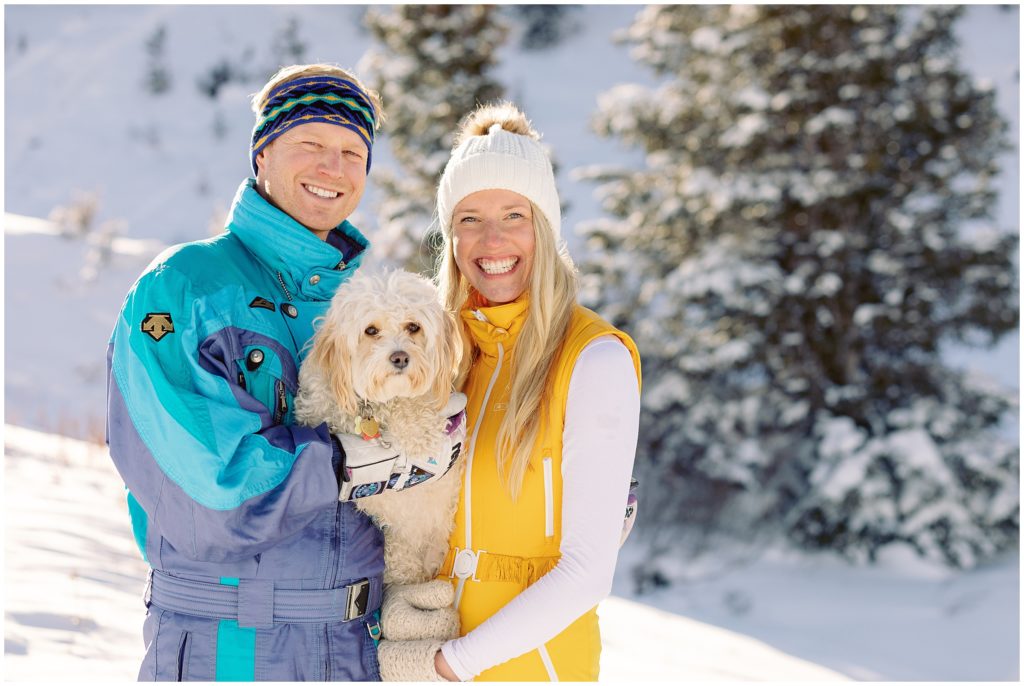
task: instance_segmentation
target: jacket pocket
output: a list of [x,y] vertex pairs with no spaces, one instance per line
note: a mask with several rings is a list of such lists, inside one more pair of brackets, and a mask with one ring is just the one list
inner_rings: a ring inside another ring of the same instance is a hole
[[543,467],[545,510],[545,535],[548,539],[554,536],[554,495],[552,458],[549,456],[543,457]]
[[282,364],[272,350],[263,346],[252,346],[246,349],[244,358],[237,360],[237,385],[265,406],[272,425],[291,423],[293,412],[293,394],[283,378]]

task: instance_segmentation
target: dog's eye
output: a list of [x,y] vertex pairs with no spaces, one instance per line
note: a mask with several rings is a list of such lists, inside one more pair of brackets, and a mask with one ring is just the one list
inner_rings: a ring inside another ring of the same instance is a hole
[[406,325],[406,329],[408,333],[413,334],[418,333],[421,329],[419,324],[413,322]]
[[376,327],[371,325],[365,329],[364,333],[369,336],[374,337],[378,335],[380,331]]

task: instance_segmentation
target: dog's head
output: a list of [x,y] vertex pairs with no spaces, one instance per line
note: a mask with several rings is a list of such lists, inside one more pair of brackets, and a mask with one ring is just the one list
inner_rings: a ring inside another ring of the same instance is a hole
[[335,400],[344,412],[353,416],[359,412],[359,398],[380,403],[396,397],[428,397],[439,411],[448,400],[459,359],[461,344],[454,319],[444,311],[433,284],[423,277],[404,271],[393,271],[378,275],[359,272],[339,288],[314,339],[313,347],[305,363],[319,367],[320,374],[327,378]]

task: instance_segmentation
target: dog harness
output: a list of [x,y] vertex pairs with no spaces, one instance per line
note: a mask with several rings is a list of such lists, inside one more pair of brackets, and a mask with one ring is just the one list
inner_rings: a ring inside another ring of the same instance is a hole
[[375,495],[385,490],[401,490],[415,486],[446,474],[456,462],[461,451],[466,428],[464,398],[455,393],[442,413],[449,415],[443,432],[450,438],[451,452],[447,456],[411,458],[401,454],[388,455],[391,445],[387,436],[379,432],[374,436],[339,436],[345,455],[339,498],[342,502]]

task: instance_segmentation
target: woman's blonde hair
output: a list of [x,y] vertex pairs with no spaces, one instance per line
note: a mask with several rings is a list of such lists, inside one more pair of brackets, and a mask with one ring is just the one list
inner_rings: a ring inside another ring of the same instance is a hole
[[337,65],[328,63],[291,65],[280,68],[259,91],[251,96],[251,105],[254,112],[259,116],[266,104],[270,93],[278,86],[289,81],[310,76],[336,76],[352,82],[364,92],[371,103],[374,113],[374,128],[378,130],[386,117],[383,108],[383,104],[379,94],[375,91],[366,87],[354,74]]
[[[564,244],[556,240],[547,216],[531,201],[535,242],[533,263],[528,286],[528,312],[511,357],[511,386],[508,407],[499,429],[496,448],[499,475],[513,499],[517,498],[540,433],[542,419],[546,414],[547,388],[552,379],[554,364],[566,334],[577,299],[578,285],[577,271]],[[450,218],[441,227],[444,245],[439,257],[436,280],[445,306],[457,316],[473,294],[470,285],[459,269],[454,256],[453,229]],[[470,135],[485,135],[493,123],[500,123],[505,130],[539,139],[521,111],[508,104],[480,107],[464,120],[456,137],[456,147]],[[460,366],[457,384],[462,387],[479,353],[463,321],[461,328],[465,351]]]

